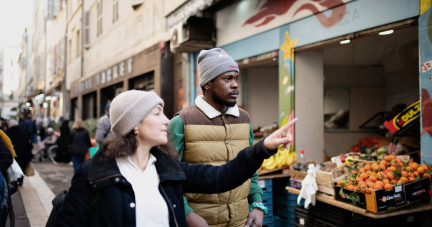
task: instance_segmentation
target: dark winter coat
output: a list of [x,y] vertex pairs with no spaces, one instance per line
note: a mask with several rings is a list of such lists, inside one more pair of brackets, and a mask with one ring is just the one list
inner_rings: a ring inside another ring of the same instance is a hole
[[0,170],[3,175],[3,176],[7,176],[7,169],[12,165],[13,161],[13,159],[12,154],[6,144],[0,138]]
[[33,157],[32,153],[32,149],[33,147],[28,138],[27,133],[18,126],[14,126],[9,129],[5,132],[10,139],[14,147],[17,156],[15,158],[19,165],[22,166],[31,161]]
[[68,145],[68,153],[71,155],[82,155],[87,153],[89,148],[91,147],[91,143],[88,131],[84,129],[80,128],[76,129],[72,129],[69,136],[66,144]]
[[[93,158],[83,163],[78,169],[73,178],[71,187],[66,197],[63,209],[58,216],[56,226],[106,226],[110,227],[127,226],[136,226],[135,206],[130,204],[135,203],[134,192],[131,185],[120,172],[115,160],[101,161],[102,151],[100,150]],[[266,151],[263,146],[263,142],[259,142],[255,146],[242,150],[235,159],[221,166],[201,165],[190,165],[169,157],[155,147],[149,152],[157,158],[155,165],[160,179],[159,190],[166,202],[169,212],[169,226],[186,227],[183,199],[183,193],[218,193],[234,189],[252,176],[261,165],[263,160],[274,154],[278,150]],[[90,204],[91,196],[96,194],[100,196],[92,209]]]

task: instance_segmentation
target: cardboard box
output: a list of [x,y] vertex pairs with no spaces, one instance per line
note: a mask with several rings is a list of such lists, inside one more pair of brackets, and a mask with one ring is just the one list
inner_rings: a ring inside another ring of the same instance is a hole
[[431,183],[429,177],[426,177],[419,180],[405,184],[404,187],[405,196],[406,204],[409,204],[430,197],[429,191]]
[[341,191],[341,187],[336,187],[335,190],[335,196],[336,200],[344,202],[349,204],[353,204],[353,200],[357,201],[356,202],[356,206],[366,209],[366,198],[364,193],[357,192],[342,188],[342,194]]
[[371,194],[366,194],[358,192],[351,191],[346,189],[342,189],[343,191],[342,196],[340,193],[340,187],[335,187],[336,200],[348,203],[353,204],[351,197],[357,201],[357,207],[364,208],[371,212],[378,213],[404,206],[430,197],[429,191],[431,184],[430,179],[431,178],[427,177],[422,179],[402,185],[396,185],[391,191],[387,191],[383,189],[379,190],[371,191]]
[[405,204],[405,198],[402,185],[396,185],[391,191],[387,191],[383,189],[370,192],[372,193],[370,194],[366,194],[365,193],[367,210],[372,212],[377,213],[385,211],[396,208],[397,207],[404,206]]

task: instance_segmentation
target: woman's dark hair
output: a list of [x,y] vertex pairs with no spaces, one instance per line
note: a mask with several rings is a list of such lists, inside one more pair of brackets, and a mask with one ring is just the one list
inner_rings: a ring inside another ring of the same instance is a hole
[[[103,158],[106,160],[110,160],[119,157],[131,156],[136,152],[138,145],[138,141],[135,134],[133,130],[125,136],[119,136],[112,138],[104,140],[101,151],[103,152]],[[167,155],[172,158],[178,158],[178,153],[175,149],[170,140],[168,139],[168,143],[164,145],[159,146],[159,149]],[[167,137],[170,138],[169,132]]]

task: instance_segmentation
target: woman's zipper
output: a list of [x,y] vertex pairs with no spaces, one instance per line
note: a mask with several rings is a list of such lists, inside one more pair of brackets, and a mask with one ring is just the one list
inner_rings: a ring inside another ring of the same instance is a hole
[[159,185],[159,186],[164,195],[165,198],[168,203],[169,207],[170,207],[173,214],[173,216],[176,226],[179,227],[179,226],[176,219],[175,213],[170,201],[165,192],[160,184]]

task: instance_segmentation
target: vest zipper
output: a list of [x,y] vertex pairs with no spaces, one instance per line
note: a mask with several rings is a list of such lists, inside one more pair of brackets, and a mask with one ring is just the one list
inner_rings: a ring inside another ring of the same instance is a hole
[[170,208],[173,214],[173,216],[176,226],[179,227],[178,223],[177,222],[174,210],[171,204],[169,199],[166,194],[161,185],[159,185],[159,186],[165,197],[166,201],[167,201]]

